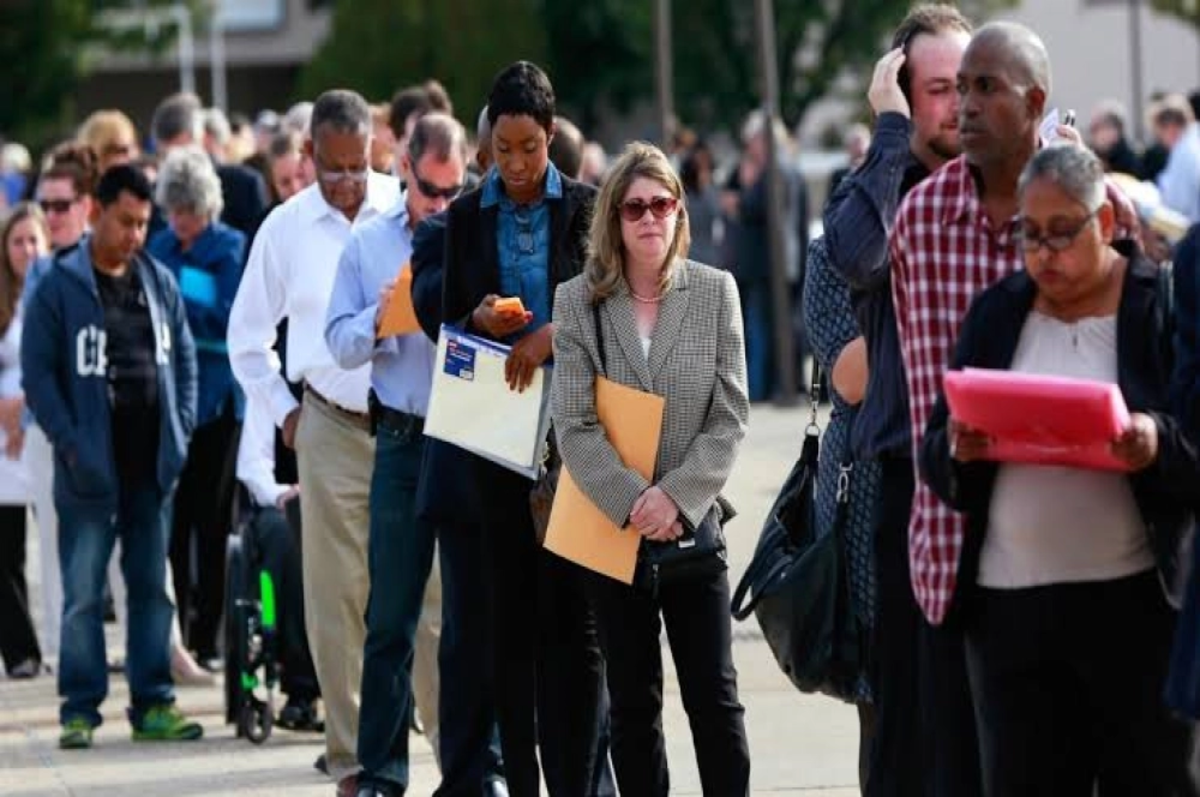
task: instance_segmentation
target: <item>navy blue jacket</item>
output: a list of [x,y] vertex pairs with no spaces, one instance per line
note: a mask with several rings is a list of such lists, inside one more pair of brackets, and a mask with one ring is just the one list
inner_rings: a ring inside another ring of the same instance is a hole
[[868,385],[851,430],[851,451],[859,459],[911,456],[911,430],[906,385],[891,291],[888,239],[899,205],[908,191],[930,173],[911,153],[910,145],[911,122],[899,113],[889,112],[880,116],[864,163],[843,178],[827,202],[823,218],[826,249],[831,265],[851,287],[856,314],[868,348]]
[[244,396],[232,372],[226,340],[229,317],[243,271],[245,235],[222,222],[214,222],[206,228],[186,252],[181,250],[178,239],[170,228],[164,229],[149,240],[146,251],[169,269],[179,283],[185,306],[187,319],[197,351],[199,393],[196,426],[202,426],[219,417],[228,402],[232,402],[236,418],[241,419],[244,413]]
[[1172,397],[1178,417],[1193,440],[1200,444],[1200,223],[1191,228],[1176,249],[1173,260],[1174,303],[1176,318],[1177,359],[1172,388]]
[[[1146,413],[1154,419],[1158,435],[1158,457],[1150,467],[1128,475],[1164,584],[1174,585],[1178,565],[1179,541],[1188,525],[1199,475],[1196,449],[1188,440],[1170,409],[1169,388],[1173,359],[1168,316],[1159,287],[1158,267],[1143,258],[1134,257],[1127,268],[1117,315],[1118,385],[1130,412]],[[988,461],[960,464],[949,456],[948,429],[949,409],[944,395],[940,394],[921,443],[920,476],[945,503],[969,516],[964,551],[959,585],[974,583],[999,464]],[[977,297],[966,317],[950,367],[955,370],[967,367],[1010,369],[1023,326],[1036,298],[1036,285],[1023,269],[997,283]]]
[[[86,237],[76,246],[56,254],[54,266],[46,272],[30,301],[24,324],[21,352],[23,383],[27,403],[53,447],[55,463],[54,490],[56,503],[81,504],[117,509],[118,489],[105,352],[104,310],[98,293],[89,248],[91,239]],[[168,270],[149,256],[140,252],[130,265],[137,270],[147,297],[157,347],[159,411],[158,483],[164,497],[172,492],[183,466],[195,420],[197,388],[195,351],[178,285]]]

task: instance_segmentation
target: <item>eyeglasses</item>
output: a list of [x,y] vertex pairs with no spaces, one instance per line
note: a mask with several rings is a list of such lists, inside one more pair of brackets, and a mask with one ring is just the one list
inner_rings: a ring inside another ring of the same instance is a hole
[[414,166],[413,171],[414,181],[419,192],[426,197],[430,199],[441,199],[452,200],[460,194],[463,188],[463,184],[458,184],[443,188],[437,186],[425,180],[418,175]]
[[45,214],[64,214],[69,211],[76,201],[76,199],[44,199],[37,201]]
[[330,184],[335,184],[346,182],[362,183],[366,182],[370,170],[368,166],[361,169],[350,169],[330,170],[322,168],[317,168],[317,175],[322,182]]
[[621,203],[619,209],[622,216],[628,222],[639,222],[648,210],[659,220],[663,219],[675,212],[680,201],[674,197],[666,196],[656,196],[648,202],[641,199],[631,199]]
[[1085,217],[1072,229],[1045,235],[1037,235],[1023,227],[1017,230],[1017,237],[1026,253],[1034,253],[1043,245],[1051,252],[1058,253],[1067,250],[1078,236],[1088,225],[1096,215],[1100,208],[1096,208]]

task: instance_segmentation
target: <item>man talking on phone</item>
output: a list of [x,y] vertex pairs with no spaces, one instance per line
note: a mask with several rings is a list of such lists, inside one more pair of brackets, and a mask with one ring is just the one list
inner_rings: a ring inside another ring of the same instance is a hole
[[[907,392],[893,304],[887,243],[900,202],[911,189],[959,153],[957,72],[973,28],[955,7],[931,4],[915,7],[895,29],[891,50],[877,62],[868,97],[876,118],[874,136],[863,165],[843,179],[824,210],[825,243],[832,264],[853,289],[857,319],[868,350],[869,373],[866,392],[851,431],[851,449],[856,459],[880,461],[883,475],[882,496],[874,538],[879,613],[875,620],[875,689],[877,721],[864,792],[867,796],[928,794],[926,782],[936,780],[936,759],[932,763],[921,745],[930,734],[917,731],[924,706],[918,686],[921,617],[910,582],[908,527],[915,473]],[[973,733],[962,741],[962,769],[979,771]],[[978,786],[963,793],[980,793]]]

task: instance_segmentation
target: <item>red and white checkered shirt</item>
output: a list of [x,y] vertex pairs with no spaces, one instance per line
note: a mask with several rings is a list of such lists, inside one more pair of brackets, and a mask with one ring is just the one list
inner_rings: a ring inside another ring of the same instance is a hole
[[[1015,217],[996,230],[980,204],[975,182],[963,156],[946,165],[908,193],[899,210],[889,242],[893,292],[900,343],[907,384],[913,433],[914,462],[970,303],[985,288],[1023,267],[1022,251],[1015,234],[1018,227]],[[909,549],[912,583],[916,599],[930,622],[942,623],[954,593],[965,529],[965,518],[942,503],[927,485],[918,480],[909,527]]]

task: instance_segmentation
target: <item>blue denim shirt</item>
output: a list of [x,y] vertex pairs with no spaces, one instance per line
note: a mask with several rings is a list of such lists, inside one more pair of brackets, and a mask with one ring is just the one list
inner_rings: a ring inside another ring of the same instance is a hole
[[559,201],[562,197],[562,184],[560,174],[553,164],[548,164],[545,179],[545,189],[541,198],[529,205],[519,205],[506,195],[498,172],[494,167],[486,177],[480,202],[481,209],[498,206],[497,223],[497,240],[501,290],[504,296],[519,296],[526,310],[534,314],[532,322],[512,338],[516,339],[536,330],[551,320],[551,298],[549,294],[550,218],[548,200]]

